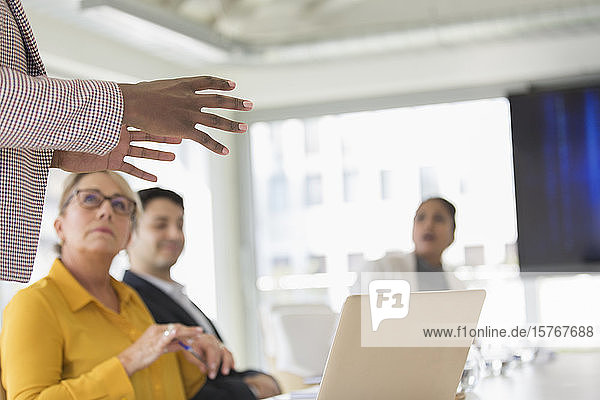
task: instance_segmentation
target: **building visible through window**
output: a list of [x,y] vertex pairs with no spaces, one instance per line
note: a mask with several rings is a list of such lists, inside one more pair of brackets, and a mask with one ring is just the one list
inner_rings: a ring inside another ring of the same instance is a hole
[[308,206],[320,205],[323,201],[323,196],[322,177],[319,175],[311,175],[306,177],[305,192],[305,204]]

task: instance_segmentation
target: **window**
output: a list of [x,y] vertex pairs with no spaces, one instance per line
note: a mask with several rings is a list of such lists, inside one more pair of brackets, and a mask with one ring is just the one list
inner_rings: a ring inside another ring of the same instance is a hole
[[275,213],[287,210],[288,200],[288,192],[287,179],[284,174],[279,173],[270,177],[268,190],[269,192],[269,209]]
[[[516,242],[516,227],[509,106],[506,98],[323,116],[309,119],[294,119],[253,124],[250,128],[253,192],[255,241],[259,276],[273,276],[282,272],[280,267],[275,268],[269,261],[279,254],[289,254],[290,274],[348,273],[363,264],[363,258],[370,259],[383,255],[387,251],[412,251],[412,221],[418,204],[426,197],[444,196],[457,206],[457,229],[455,242],[445,253],[445,263],[451,266],[465,265],[465,258],[471,258],[473,248],[480,249],[476,262],[488,265],[514,261],[514,257],[507,257],[506,244]],[[345,296],[341,290],[330,288],[329,293],[332,303]]]
[[309,119],[305,121],[305,151],[307,155],[318,154],[320,149],[320,140],[318,128],[318,119]]
[[361,253],[353,253],[347,255],[348,270],[352,272],[358,272],[362,271],[363,266],[366,261],[363,254]]
[[421,199],[426,199],[432,197],[438,196],[440,192],[438,181],[438,175],[435,167],[420,167],[420,179],[421,195]]
[[380,180],[381,200],[388,200],[392,198],[393,189],[392,172],[388,170],[381,170],[380,173]]
[[287,256],[275,256],[272,260],[272,264],[271,268],[274,275],[279,275],[287,273],[290,273],[291,267],[290,258]]
[[323,196],[322,179],[320,175],[311,175],[306,177],[305,192],[305,204],[308,206],[312,206],[320,204],[323,202]]
[[359,176],[357,171],[345,171],[343,175],[344,195],[344,202],[352,202],[357,200],[359,195]]
[[326,264],[326,260],[325,256],[321,255],[309,255],[308,260],[308,265],[307,272],[310,273],[322,273],[326,272],[327,268]]

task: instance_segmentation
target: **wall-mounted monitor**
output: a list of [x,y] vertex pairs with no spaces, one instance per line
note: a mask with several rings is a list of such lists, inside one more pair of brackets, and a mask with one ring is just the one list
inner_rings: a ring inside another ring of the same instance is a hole
[[548,91],[538,91],[527,94],[509,96],[511,111],[514,167],[517,211],[519,259],[522,271],[600,271],[600,86],[584,88]]

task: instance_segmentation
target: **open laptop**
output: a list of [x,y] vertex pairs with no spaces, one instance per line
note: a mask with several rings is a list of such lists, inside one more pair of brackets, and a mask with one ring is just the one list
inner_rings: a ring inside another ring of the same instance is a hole
[[370,337],[370,346],[377,342],[377,335],[381,335],[382,342],[386,347],[366,347],[363,335],[372,327],[368,295],[348,297],[344,305],[332,347],[326,365],[322,382],[317,394],[315,388],[276,397],[276,399],[361,400],[453,400],[466,359],[472,338],[440,339],[436,342],[424,338],[423,329],[461,326],[476,327],[485,297],[485,290],[461,290],[461,291],[413,292],[410,296],[410,308],[407,316],[401,319],[387,319],[382,321],[377,332],[367,332],[375,335],[375,343]]

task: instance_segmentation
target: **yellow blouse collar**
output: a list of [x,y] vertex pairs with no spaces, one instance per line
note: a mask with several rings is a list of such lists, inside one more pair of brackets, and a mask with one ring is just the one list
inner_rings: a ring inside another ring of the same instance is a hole
[[[92,295],[81,285],[64,265],[60,259],[56,258],[52,266],[48,276],[58,287],[72,310],[74,312],[82,308],[90,302],[95,302],[100,304],[96,298]],[[122,305],[132,300],[133,295],[132,291],[124,284],[111,277],[111,283],[117,294]]]

